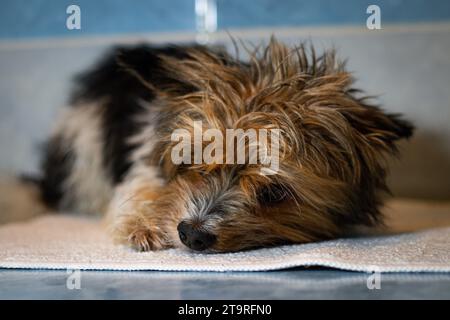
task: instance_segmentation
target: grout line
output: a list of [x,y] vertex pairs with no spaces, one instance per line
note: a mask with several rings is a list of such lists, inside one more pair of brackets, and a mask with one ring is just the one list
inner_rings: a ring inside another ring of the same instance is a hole
[[[251,38],[261,38],[266,39],[273,34],[281,38],[292,37],[300,37],[305,38],[327,36],[381,36],[389,34],[416,33],[450,33],[450,22],[444,22],[440,23],[388,24],[382,30],[369,30],[362,26],[308,27],[264,28],[240,29],[230,29],[226,31],[220,31],[214,34],[213,38],[215,42],[229,41],[229,33],[235,37],[244,39]],[[41,38],[10,40],[0,40],[0,51],[4,51],[61,48],[113,45],[118,43],[123,44],[133,44],[141,42],[151,42],[156,44],[172,42],[175,43],[190,42],[194,42],[197,35],[193,32],[178,32],[176,33],[151,33],[95,36],[91,36],[71,38]]]

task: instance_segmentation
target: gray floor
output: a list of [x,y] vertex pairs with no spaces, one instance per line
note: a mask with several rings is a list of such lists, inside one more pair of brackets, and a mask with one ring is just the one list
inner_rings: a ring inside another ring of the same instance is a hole
[[1,269],[0,274],[0,299],[450,299],[450,274],[381,274],[381,288],[369,290],[367,286],[368,274],[321,269],[300,269],[284,271],[250,273],[136,272],[82,271],[79,279],[80,289],[67,289],[67,283],[74,285],[73,276],[68,280],[69,274],[64,270],[47,271],[33,270],[9,270]]

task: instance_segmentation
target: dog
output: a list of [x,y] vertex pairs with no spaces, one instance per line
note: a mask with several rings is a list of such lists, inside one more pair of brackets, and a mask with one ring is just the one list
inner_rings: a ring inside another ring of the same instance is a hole
[[[185,45],[117,47],[92,69],[78,76],[69,107],[60,119],[46,145],[42,165],[42,177],[37,181],[45,205],[58,210],[104,215],[112,237],[118,242],[143,251],[186,246],[194,251],[227,252],[292,243],[305,243],[341,237],[355,226],[375,226],[384,223],[379,208],[388,189],[385,182],[387,171],[386,158],[397,154],[396,141],[412,136],[413,126],[399,115],[385,112],[354,86],[354,79],[332,49],[317,56],[314,49],[303,44],[291,49],[273,38],[268,44],[250,52],[245,62],[221,49],[195,45]],[[279,130],[279,157],[277,171],[262,175],[263,163],[189,162],[174,163],[171,154],[177,142],[172,139],[175,130],[194,133],[196,123],[201,123],[201,130],[214,129],[224,133],[227,129]]]

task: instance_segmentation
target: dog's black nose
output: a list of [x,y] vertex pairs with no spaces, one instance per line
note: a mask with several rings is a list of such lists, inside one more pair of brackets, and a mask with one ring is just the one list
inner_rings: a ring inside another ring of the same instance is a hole
[[177,228],[179,233],[179,237],[183,244],[192,249],[197,251],[201,251],[206,249],[212,246],[216,240],[216,237],[212,234],[202,231],[196,229],[192,227],[189,223],[185,222],[180,222]]

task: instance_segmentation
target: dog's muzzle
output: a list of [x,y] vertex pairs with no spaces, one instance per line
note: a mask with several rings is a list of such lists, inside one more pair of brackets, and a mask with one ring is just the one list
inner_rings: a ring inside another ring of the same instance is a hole
[[183,221],[179,223],[177,228],[181,242],[192,250],[201,251],[209,248],[215,243],[216,239],[215,235],[199,230],[195,228],[187,222]]

